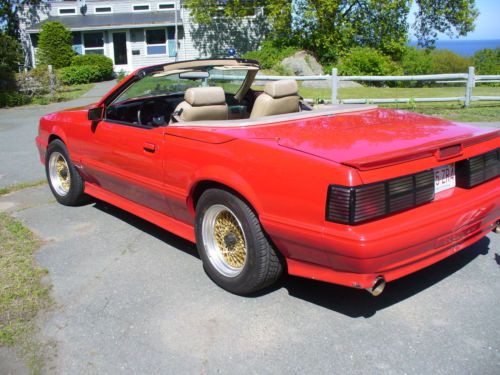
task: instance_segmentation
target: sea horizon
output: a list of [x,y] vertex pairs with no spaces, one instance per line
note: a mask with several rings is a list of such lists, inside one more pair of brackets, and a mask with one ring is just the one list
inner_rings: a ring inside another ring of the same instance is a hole
[[[500,39],[479,39],[477,40],[437,40],[435,45],[437,49],[447,49],[465,57],[470,57],[476,52],[483,49],[487,48],[492,49],[500,48]],[[418,41],[412,40],[408,42],[408,46],[416,46]]]

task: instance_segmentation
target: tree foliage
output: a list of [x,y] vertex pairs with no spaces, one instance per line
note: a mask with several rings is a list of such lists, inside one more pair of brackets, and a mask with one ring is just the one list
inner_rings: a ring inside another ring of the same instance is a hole
[[32,7],[37,6],[46,0],[0,0],[0,29],[5,32],[9,35],[13,37],[19,37],[19,21],[17,15],[20,10],[25,6],[29,6]]
[[14,38],[4,33],[0,32],[0,69],[5,69],[9,71],[17,71],[19,66],[23,61],[23,57],[21,47],[19,42]]
[[375,49],[368,47],[354,47],[349,53],[342,57],[338,66],[339,72],[342,75],[398,75],[402,73],[401,68],[388,56]]
[[47,22],[43,24],[40,34],[39,34],[37,58],[40,64],[48,65],[51,64],[55,68],[62,68],[70,65],[72,58],[75,54],[72,48],[72,34],[62,23],[55,21],[51,22]]
[[[243,17],[249,13],[249,8],[262,9],[272,27],[271,37],[277,45],[293,45],[312,51],[324,62],[331,62],[346,54],[350,48],[357,46],[375,48],[399,60],[404,52],[410,28],[407,21],[413,0],[242,0],[186,0],[185,4],[190,9],[196,21],[202,23],[210,23],[214,16]],[[444,32],[451,36],[463,36],[474,29],[474,22],[478,14],[474,0],[415,0],[417,7],[416,22],[412,25],[421,46],[434,46],[437,33]]]
[[473,60],[473,65],[475,66],[477,74],[490,75],[496,75],[500,74],[500,48],[496,48],[495,50],[491,49],[483,49],[475,53],[472,58]]
[[430,55],[432,63],[432,72],[437,74],[456,73],[466,73],[471,63],[470,59],[466,58],[451,51],[446,49],[438,49],[430,52]]

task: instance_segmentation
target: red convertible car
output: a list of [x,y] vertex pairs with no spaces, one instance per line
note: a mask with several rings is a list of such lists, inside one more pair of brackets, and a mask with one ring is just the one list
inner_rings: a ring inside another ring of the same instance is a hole
[[94,105],[42,116],[36,141],[52,192],[63,205],[76,205],[86,194],[120,207],[196,244],[206,272],[219,285],[232,293],[249,294],[274,283],[285,270],[290,274],[367,290],[377,296],[384,288],[386,283],[426,267],[463,249],[497,228],[500,216],[499,151],[499,130],[479,128],[409,112],[366,106],[337,105],[313,107],[304,104],[297,92],[297,82],[288,80],[265,83],[255,80],[260,65],[252,60],[222,59],[188,61],[154,66],[136,70]]

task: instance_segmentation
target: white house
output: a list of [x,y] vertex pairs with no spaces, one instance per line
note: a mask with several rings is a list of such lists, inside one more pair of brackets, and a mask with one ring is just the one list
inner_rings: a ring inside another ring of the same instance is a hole
[[238,55],[257,48],[267,32],[267,25],[264,15],[258,10],[243,19],[230,19],[222,17],[213,20],[211,25],[199,25],[195,23],[181,0],[51,0],[36,8],[25,7],[19,16],[22,42],[27,57],[26,66],[35,66],[38,35],[44,22],[58,21],[64,24],[73,33],[73,50],[79,54],[102,54],[113,59],[116,71],[124,70],[129,72],[143,66],[175,61],[211,57],[225,57],[229,49],[235,49]]

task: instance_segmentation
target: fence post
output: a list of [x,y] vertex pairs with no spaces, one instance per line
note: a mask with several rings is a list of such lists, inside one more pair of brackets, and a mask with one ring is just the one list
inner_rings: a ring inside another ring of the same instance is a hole
[[337,68],[333,68],[332,70],[331,81],[331,103],[334,104],[338,104],[338,98],[337,100],[338,90],[338,80],[337,75],[338,77],[338,72]]
[[474,72],[475,68],[473,67],[469,67],[468,70],[468,75],[466,85],[466,89],[464,105],[465,107],[469,107],[471,103],[472,92],[472,88],[474,87],[475,76]]
[[55,79],[52,65],[48,65],[49,83],[50,95],[53,96],[54,96],[55,90]]

